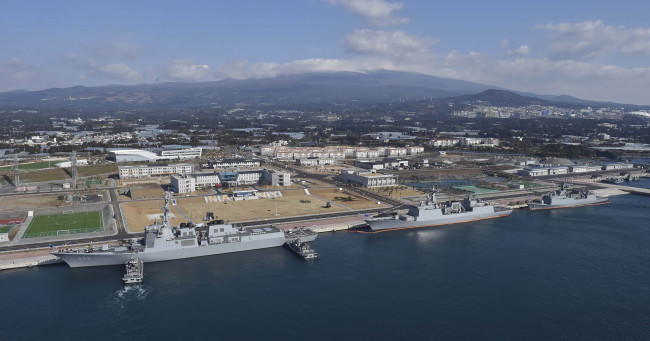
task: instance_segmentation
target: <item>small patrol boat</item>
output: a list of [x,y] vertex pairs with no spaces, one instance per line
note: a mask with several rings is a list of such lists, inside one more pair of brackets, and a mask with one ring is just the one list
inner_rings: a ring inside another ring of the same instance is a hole
[[123,275],[123,280],[125,284],[130,284],[141,283],[143,280],[143,261],[135,258],[136,257],[131,257],[129,261],[127,261],[125,265],[126,267],[126,272],[124,276]]
[[288,241],[287,242],[287,246],[293,251],[297,254],[302,257],[306,260],[310,260],[318,258],[318,253],[314,250],[306,243],[300,241],[300,239],[293,239]]

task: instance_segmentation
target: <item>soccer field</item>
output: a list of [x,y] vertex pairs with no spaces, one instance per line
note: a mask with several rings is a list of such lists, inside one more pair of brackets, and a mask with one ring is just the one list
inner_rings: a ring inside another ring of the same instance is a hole
[[101,211],[93,211],[89,212],[84,212],[60,214],[39,216],[35,216],[31,222],[23,238],[37,237],[64,234],[90,232],[103,230],[103,217]]

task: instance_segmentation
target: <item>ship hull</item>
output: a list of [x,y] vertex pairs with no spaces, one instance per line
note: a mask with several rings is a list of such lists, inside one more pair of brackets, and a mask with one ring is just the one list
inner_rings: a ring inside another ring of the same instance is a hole
[[575,200],[569,203],[553,204],[529,203],[528,206],[530,210],[543,210],[550,209],[569,208],[587,206],[598,205],[610,203],[609,198],[596,198],[598,199],[590,200],[585,199],[581,200]]
[[366,222],[373,231],[388,230],[405,229],[436,226],[462,223],[495,218],[505,217],[511,214],[513,210],[504,210],[506,211],[501,211],[477,214],[454,214],[449,217],[444,217],[440,219],[416,221],[392,220],[366,220]]
[[105,266],[114,265],[122,265],[129,260],[133,256],[141,260],[146,263],[183,259],[237,252],[268,248],[281,246],[287,241],[282,235],[281,237],[242,242],[230,243],[184,248],[171,250],[151,251],[147,251],[135,253],[120,253],[102,252],[84,253],[62,252],[52,252],[52,254],[57,256],[73,268],[80,267]]

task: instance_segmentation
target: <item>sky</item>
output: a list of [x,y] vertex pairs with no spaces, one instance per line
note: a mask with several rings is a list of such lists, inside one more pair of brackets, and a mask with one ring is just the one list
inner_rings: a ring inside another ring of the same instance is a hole
[[586,99],[650,105],[650,1],[587,1],[579,0],[513,1],[507,0],[477,1],[302,0],[138,1],[62,1],[2,0],[0,4],[0,91],[41,89],[81,85],[134,84],[176,81],[208,81],[229,78],[247,79],[308,72],[392,70],[415,72],[470,81],[517,90],[549,95],[570,95]]

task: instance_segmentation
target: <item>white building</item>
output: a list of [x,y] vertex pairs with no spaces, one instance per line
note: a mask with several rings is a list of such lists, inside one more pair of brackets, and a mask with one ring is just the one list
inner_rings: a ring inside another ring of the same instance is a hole
[[194,164],[188,163],[181,164],[175,164],[171,165],[165,164],[138,165],[130,166],[118,166],[118,174],[120,179],[139,178],[143,178],[175,174],[188,174],[194,172]]
[[345,183],[358,185],[364,187],[372,188],[374,187],[397,186],[397,178],[393,175],[378,173],[375,171],[368,171],[361,169],[345,169],[337,176],[337,180],[341,181]]
[[0,233],[0,243],[3,242],[8,242],[9,240],[9,234],[7,233]]

